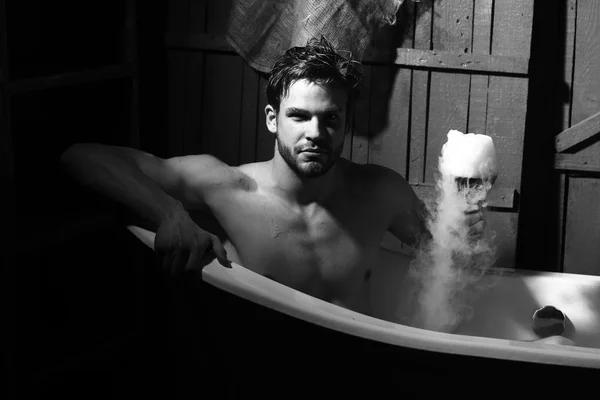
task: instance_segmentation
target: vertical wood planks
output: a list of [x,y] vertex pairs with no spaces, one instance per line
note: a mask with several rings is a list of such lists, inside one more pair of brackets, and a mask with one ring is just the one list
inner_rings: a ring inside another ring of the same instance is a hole
[[256,161],[265,161],[273,158],[275,141],[274,136],[266,127],[266,121],[265,108],[268,104],[266,94],[265,92],[268,81],[265,76],[260,76],[259,83],[259,91],[257,115],[256,150]]
[[[371,79],[371,84],[369,134],[370,138],[368,161],[372,163],[388,167],[407,178],[407,165],[410,119],[411,79],[411,70],[403,69],[393,65],[372,66]],[[388,32],[393,37],[402,34],[400,46],[413,48],[413,35],[408,28],[412,26],[413,14],[413,4],[405,3],[401,11],[401,19],[397,21],[398,26],[395,32]]]
[[[600,3],[596,1],[580,0],[578,4],[577,19],[577,30],[575,64],[573,92],[572,121],[573,125],[600,111]],[[600,142],[595,142],[577,153],[586,156],[597,157],[600,153]]]
[[[564,21],[564,25],[561,24],[561,31],[563,31],[565,36],[564,51],[564,58],[563,81],[567,86],[567,95],[562,100],[563,107],[562,118],[562,130],[566,129],[571,126],[571,113],[573,89],[573,81],[575,49],[576,24],[577,12],[577,0],[567,0],[565,8],[561,14],[561,21]],[[561,94],[563,93],[561,89]]]
[[[525,124],[527,108],[528,78],[489,76],[486,133],[493,138],[498,158],[498,178],[495,183],[496,187],[514,188],[520,192]],[[503,0],[495,0],[493,13],[492,54],[498,55],[530,57],[532,22],[533,24],[533,1],[529,0],[514,2]],[[510,212],[489,212],[486,217],[489,230],[496,233],[499,259],[497,266],[514,266],[516,255],[516,239],[518,223],[518,213]]]
[[[469,109],[468,132],[480,134],[485,134],[486,130],[488,91],[487,92],[489,79],[487,75],[471,75],[471,80]],[[473,53],[484,54],[490,54],[492,27],[492,14],[493,0],[480,0],[474,2],[472,49]]]
[[242,58],[229,55],[213,54],[206,54],[206,80],[204,84],[202,118],[202,130],[203,152],[211,154],[230,165],[237,165],[239,160],[239,154],[238,150],[239,142],[243,71]]
[[378,66],[373,68],[371,88],[371,96],[369,129],[370,133],[369,153],[368,162],[385,166],[406,177],[409,129],[410,101],[410,70],[393,67]]
[[364,164],[368,163],[369,136],[370,110],[369,106],[371,99],[371,79],[372,67],[368,65],[364,65],[363,78],[360,97],[356,103],[356,108],[354,124],[354,129],[352,133],[352,161],[353,161],[359,164]]
[[[487,132],[498,144],[496,148],[498,154],[499,174],[496,185],[503,187],[513,187],[519,190],[521,173],[523,145],[527,105],[528,83],[527,78],[504,77],[492,76],[489,84],[487,120]],[[495,1],[492,53],[496,55],[500,55],[530,57],[531,30],[533,17],[533,2],[528,0],[520,2]]]
[[170,50],[168,52],[167,68],[169,77],[168,80],[168,108],[167,112],[168,124],[168,134],[166,157],[178,156],[183,154],[184,123],[187,112],[187,108],[184,97],[186,82],[186,56],[184,51]]
[[596,1],[586,0],[579,0],[577,3],[577,25],[574,74],[572,120],[572,125],[576,124],[600,110],[600,78],[598,77],[600,72],[600,3]]
[[567,198],[569,178],[567,173],[562,173],[558,175],[558,198],[557,205],[558,215],[555,217],[558,219],[557,230],[555,233],[556,237],[556,243],[558,248],[555,252],[556,256],[555,265],[555,271],[564,272],[564,262],[565,240],[566,214],[568,201]]
[[[205,57],[205,65],[206,71],[204,84],[202,122],[203,152],[211,154],[230,165],[237,165],[239,161],[239,138],[242,103],[242,85],[244,74],[244,66],[242,58],[236,55],[208,53]],[[207,13],[207,34],[223,34],[229,15],[229,5],[225,2],[209,2]]]
[[[207,151],[204,147],[202,126],[203,114],[202,109],[203,103],[205,56],[202,52],[187,51],[185,56],[186,70],[186,97],[185,101],[187,106],[183,142],[183,154],[196,154]],[[204,0],[189,0],[187,17],[189,21],[188,33],[192,34],[203,33],[207,31],[208,27],[206,22],[209,16],[208,1]],[[209,15],[214,18],[214,14]]]
[[[565,35],[564,50],[563,79],[563,83],[566,87],[565,93],[559,88],[559,93],[564,96],[559,98],[562,103],[562,119],[558,125],[560,132],[571,126],[571,118],[573,91],[574,84],[573,80],[575,56],[576,23],[577,11],[577,0],[568,0],[562,10],[560,15],[561,27],[560,31]],[[558,210],[556,229],[554,233],[556,246],[554,263],[556,271],[563,271],[564,261],[564,246],[565,218],[567,202],[568,178],[568,173],[561,173],[556,177],[557,197],[557,212]]]
[[600,196],[600,179],[591,177],[570,177],[567,201],[568,213],[565,230],[564,272],[594,275],[599,275],[600,246],[598,246],[600,239],[600,209],[597,205],[597,200]]
[[[469,102],[470,75],[457,73],[431,72],[431,76],[429,104],[429,117],[427,139],[426,171],[425,180],[431,182],[435,181],[441,148],[447,139],[448,130],[455,129],[465,132],[467,127],[467,118]],[[450,2],[446,1],[435,3],[433,22],[433,50],[453,51],[459,53],[470,53],[472,42],[472,34],[473,0],[461,0]]]
[[[597,199],[600,195],[600,180],[596,177],[579,177],[566,175],[564,186],[566,194],[566,210],[563,221],[564,227],[564,261],[563,272],[600,275],[600,252],[597,244],[600,237],[600,208],[597,204]],[[597,1],[583,0],[578,0],[577,5],[574,76],[573,81],[573,93],[571,115],[571,125],[575,124],[600,110],[600,5]],[[597,157],[600,151],[600,143],[595,143],[590,146],[581,150],[578,154]]]
[[[409,149],[408,180],[413,183],[420,183],[425,181],[426,148],[427,134],[429,95],[429,88],[430,72],[419,70],[412,70],[411,118],[411,128],[409,141],[410,143]],[[432,13],[431,0],[428,0],[415,4],[415,15],[414,48],[419,49],[427,50],[431,49]]]
[[345,134],[344,143],[341,155],[341,157],[349,160],[351,159],[352,143],[352,130],[351,130]]
[[244,62],[243,69],[242,94],[240,123],[239,134],[239,164],[244,164],[254,162],[255,158],[256,141],[257,133],[257,124],[263,121],[258,118],[259,76],[255,70]]
[[[371,107],[369,124],[371,137],[369,145],[369,162],[387,167],[406,177],[406,173],[408,146],[410,106],[410,70],[393,67],[381,67],[372,70],[377,72],[372,75],[371,94]],[[392,85],[390,89],[387,85]]]
[[[185,121],[189,113],[187,107],[186,97],[187,89],[187,58],[186,51],[178,50],[168,50],[167,55],[168,91],[168,108],[167,112],[168,124],[168,133],[167,148],[165,156],[169,157],[182,155],[184,151],[184,145]],[[189,0],[173,0],[168,3],[166,28],[168,32],[187,33],[189,30]]]

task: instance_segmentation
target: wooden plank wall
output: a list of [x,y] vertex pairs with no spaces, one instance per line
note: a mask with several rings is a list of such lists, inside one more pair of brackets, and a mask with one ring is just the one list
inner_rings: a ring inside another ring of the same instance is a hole
[[[494,138],[500,162],[500,174],[493,190],[520,192],[528,85],[528,75],[521,73],[507,74],[484,69],[477,72],[444,67],[443,61],[423,67],[400,66],[391,61],[364,61],[364,93],[357,107],[354,132],[346,141],[343,155],[359,163],[375,163],[387,166],[401,173],[417,188],[433,186],[441,148],[450,129],[487,134]],[[211,49],[187,48],[167,39],[169,62],[169,156],[205,152],[212,153],[231,165],[269,159],[273,153],[274,139],[265,128],[264,109],[266,102],[264,92],[265,78],[247,66],[241,57],[216,45]],[[397,25],[385,29],[393,34],[395,47],[428,51],[429,56],[451,54],[457,61],[464,55],[498,56],[500,61],[527,65],[530,49],[533,1],[483,0],[467,0],[445,1],[423,0],[419,2],[406,1],[401,8]],[[225,32],[231,1],[215,2],[203,0],[176,0],[169,2],[167,35],[194,38],[194,34],[205,34],[214,39]],[[518,209],[516,205],[490,210],[487,217],[490,229],[496,233],[500,266],[511,267],[515,265]]]
[[[567,33],[567,56],[565,60],[565,79],[572,89],[572,101],[564,105],[564,120],[561,128],[565,129],[587,118],[600,111],[600,3],[592,0],[570,0],[566,9]],[[562,224],[558,233],[560,243],[563,247],[562,268],[564,272],[600,275],[600,208],[597,200],[600,196],[600,178],[596,175],[587,174],[561,173],[559,176],[561,209],[559,210]],[[600,143],[596,142],[578,151],[577,154],[595,159],[600,158]]]

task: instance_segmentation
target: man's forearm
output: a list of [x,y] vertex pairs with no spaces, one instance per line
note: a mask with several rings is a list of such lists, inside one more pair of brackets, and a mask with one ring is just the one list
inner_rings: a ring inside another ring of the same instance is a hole
[[169,195],[157,185],[154,181],[144,174],[134,161],[129,159],[116,149],[100,145],[77,145],[68,149],[61,157],[61,161],[69,173],[83,186],[93,190],[125,206],[134,214],[150,222],[157,227],[164,220],[185,211],[181,202]]

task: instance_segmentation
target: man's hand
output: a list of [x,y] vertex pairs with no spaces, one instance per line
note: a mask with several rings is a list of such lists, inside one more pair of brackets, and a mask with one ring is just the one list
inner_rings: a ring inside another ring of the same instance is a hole
[[222,265],[231,269],[231,263],[227,258],[226,252],[221,242],[217,236],[203,230],[191,219],[187,213],[183,212],[168,219],[161,223],[157,230],[154,243],[154,248],[164,269],[171,272],[172,275],[196,268],[202,267],[212,260],[211,253],[213,253]]
[[466,223],[469,230],[467,235],[469,239],[474,240],[478,240],[482,238],[486,226],[486,222],[484,218],[484,207],[481,205],[479,205],[465,212],[466,216]]

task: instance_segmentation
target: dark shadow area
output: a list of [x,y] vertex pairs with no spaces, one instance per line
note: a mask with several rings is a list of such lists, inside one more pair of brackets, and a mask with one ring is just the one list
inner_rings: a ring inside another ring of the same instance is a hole
[[10,53],[9,64],[12,80],[32,78],[44,75],[72,72],[85,69],[117,64],[123,60],[120,29],[107,29],[107,27],[120,27],[125,11],[125,1],[111,0],[102,3],[102,7],[95,7],[73,0],[67,0],[56,3],[51,3],[41,0],[6,0],[8,39],[8,45]]
[[157,0],[155,1],[137,1],[138,65],[139,91],[139,124],[141,141],[140,145],[141,149],[159,157],[167,157],[169,131],[168,133],[167,112],[168,108],[167,53],[165,43],[167,0]]
[[[157,366],[149,360],[163,359],[165,336],[165,282],[159,270],[150,269],[141,273],[136,266],[145,263],[131,234],[123,229],[120,211],[95,194],[82,189],[65,174],[59,163],[60,154],[75,142],[95,142],[113,145],[127,145],[130,137],[132,92],[130,78],[117,78],[11,94],[10,107],[11,132],[1,132],[12,136],[14,155],[14,205],[4,208],[16,222],[6,219],[5,227],[11,238],[9,253],[15,266],[6,283],[15,293],[8,325],[14,323],[14,372],[10,378],[21,398],[44,398],[51,393],[72,398],[117,398],[121,389],[129,388],[132,398],[144,391],[145,379],[159,379]],[[74,1],[51,4],[46,2],[9,0],[6,5],[10,80],[15,82],[53,75],[73,73],[119,64],[124,61],[123,40],[125,1],[111,1],[95,6]],[[141,129],[150,133],[143,136],[142,149],[161,155],[165,138],[166,96],[164,33],[165,1],[151,2],[138,1],[138,61]],[[12,196],[9,182],[3,197]],[[143,335],[139,323],[145,319]]]
[[566,55],[564,51],[566,42],[566,21],[568,1],[563,0],[550,3],[535,2],[532,37],[529,83],[529,94],[523,157],[521,211],[519,217],[517,248],[517,267],[526,269],[556,271],[558,258],[560,251],[557,239],[559,205],[558,200],[558,173],[554,171],[555,137],[562,130],[563,106],[571,101],[571,90],[563,78]]

